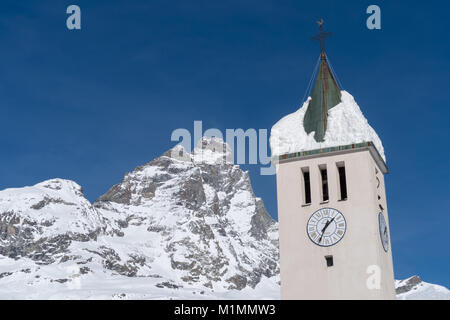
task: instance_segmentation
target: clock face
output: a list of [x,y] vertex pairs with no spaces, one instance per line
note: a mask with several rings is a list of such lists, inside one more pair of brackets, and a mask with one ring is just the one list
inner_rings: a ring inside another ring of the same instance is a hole
[[383,214],[380,212],[378,216],[379,224],[379,230],[382,244],[385,251],[387,252],[389,248],[389,235],[386,222]]
[[346,221],[343,215],[338,210],[331,208],[322,208],[313,213],[309,219],[307,225],[307,233],[311,241],[316,244],[320,246],[326,246],[326,247],[334,245],[342,239],[345,233],[346,229]]

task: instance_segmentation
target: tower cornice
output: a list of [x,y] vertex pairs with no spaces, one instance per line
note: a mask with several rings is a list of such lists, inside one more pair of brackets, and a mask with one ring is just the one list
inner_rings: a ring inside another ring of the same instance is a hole
[[368,150],[377,164],[381,171],[386,175],[389,171],[387,165],[383,159],[372,141],[367,141],[369,142],[364,142],[338,146],[328,147],[311,150],[295,152],[272,157],[272,163],[282,163],[313,158],[332,155],[363,151]]

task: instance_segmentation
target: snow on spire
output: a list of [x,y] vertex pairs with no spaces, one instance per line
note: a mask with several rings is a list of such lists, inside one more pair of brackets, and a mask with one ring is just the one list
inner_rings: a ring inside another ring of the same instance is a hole
[[319,142],[314,139],[314,130],[308,134],[305,130],[304,123],[305,114],[311,102],[311,96],[305,101],[302,107],[295,112],[284,117],[275,124],[271,130],[270,143],[272,156],[279,156],[290,153],[345,145],[363,142],[373,142],[384,161],[386,160],[382,143],[376,132],[369,124],[351,94],[345,91],[341,91],[341,102],[328,111],[327,129],[323,141]]

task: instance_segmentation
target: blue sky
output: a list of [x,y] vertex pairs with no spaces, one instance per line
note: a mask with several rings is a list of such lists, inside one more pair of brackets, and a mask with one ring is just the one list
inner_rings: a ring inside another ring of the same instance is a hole
[[[86,196],[92,201],[121,179],[124,174],[160,155],[175,144],[170,139],[171,132],[178,127],[193,130],[193,120],[203,120],[203,128],[270,128],[281,117],[298,109],[318,55],[318,44],[309,40],[317,31],[315,21],[323,16],[326,28],[335,34],[326,43],[328,55],[344,88],[352,94],[384,143],[390,174],[386,177],[395,273],[398,279],[418,274],[426,281],[450,286],[450,257],[449,242],[450,210],[449,165],[450,71],[448,31],[450,24],[443,14],[450,9],[449,3],[442,1],[226,1],[86,1],[17,1],[3,0],[0,8],[0,189],[34,184],[53,177],[72,179],[82,185]],[[250,171],[255,193],[263,198],[271,215],[277,217],[275,176],[259,176],[259,165],[243,166]],[[65,25],[66,9],[69,4],[78,4],[82,11],[82,31],[68,31]],[[373,31],[366,29],[366,9],[372,3],[381,7],[382,29]]]

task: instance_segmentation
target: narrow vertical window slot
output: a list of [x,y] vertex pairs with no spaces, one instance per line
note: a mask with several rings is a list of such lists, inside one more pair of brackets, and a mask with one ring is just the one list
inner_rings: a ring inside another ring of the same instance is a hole
[[343,162],[339,162],[341,163],[337,163],[337,167],[339,176],[339,189],[340,193],[339,198],[341,200],[347,200],[347,192],[346,175],[345,166]]
[[332,267],[334,265],[333,256],[331,255],[327,256],[325,256],[325,260],[326,260],[327,267]]
[[303,188],[304,204],[311,204],[311,196],[310,177],[309,168],[302,168],[303,184]]
[[321,177],[322,196],[322,201],[325,202],[329,200],[328,186],[328,182],[327,171],[326,165],[322,165],[320,166],[319,166]]

